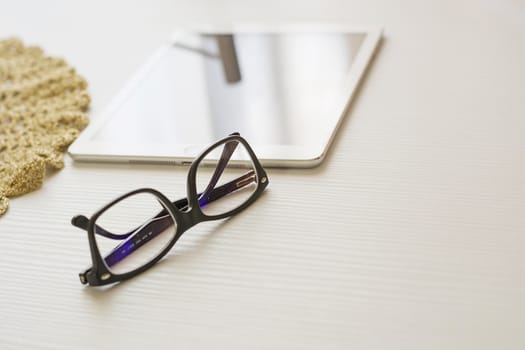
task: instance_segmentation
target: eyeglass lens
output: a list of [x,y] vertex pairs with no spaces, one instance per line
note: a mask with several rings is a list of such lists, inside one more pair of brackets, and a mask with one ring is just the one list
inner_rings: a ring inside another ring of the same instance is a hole
[[102,230],[111,233],[113,238],[105,237],[101,235],[95,235],[98,248],[108,268],[115,274],[123,274],[134,270],[146,264],[155,258],[175,236],[177,224],[174,219],[164,207],[154,194],[143,192],[126,198],[118,202],[100,215],[95,224],[95,231]]

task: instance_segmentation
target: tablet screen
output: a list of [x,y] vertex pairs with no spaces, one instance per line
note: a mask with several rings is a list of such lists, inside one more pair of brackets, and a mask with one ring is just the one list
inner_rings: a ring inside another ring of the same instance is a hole
[[245,33],[230,35],[195,34],[182,37],[163,51],[140,77],[112,113],[111,118],[92,136],[92,140],[123,144],[160,143],[167,146],[175,144],[208,144],[233,132],[238,131],[253,145],[308,145],[323,148],[341,116],[339,111],[333,112],[334,106],[339,105],[338,99],[355,57],[365,37],[364,33],[302,33]]

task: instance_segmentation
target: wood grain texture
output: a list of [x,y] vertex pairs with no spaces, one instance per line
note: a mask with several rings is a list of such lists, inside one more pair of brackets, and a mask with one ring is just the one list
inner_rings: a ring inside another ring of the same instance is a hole
[[[12,4],[0,12],[0,36],[16,34],[64,56],[90,81],[95,116],[127,78],[177,23],[246,19],[268,21],[306,20],[320,16],[361,24],[385,24],[384,42],[323,166],[307,170],[269,169],[270,185],[264,196],[250,209],[225,222],[200,224],[186,234],[167,258],[149,271],[129,281],[105,289],[81,287],[76,274],[90,263],[86,235],[69,224],[72,215],[90,214],[121,193],[140,187],[153,187],[176,199],[185,195],[186,169],[164,166],[77,164],[68,159],[65,170],[49,175],[42,189],[11,201],[11,209],[0,221],[0,349],[108,349],[112,348],[221,349],[495,349],[521,349],[525,347],[525,256],[522,249],[525,244],[525,140],[525,87],[525,7],[515,2],[428,2],[403,1],[401,5],[387,2],[331,1],[298,3],[271,1],[258,4],[233,1],[217,4],[211,1],[151,2],[131,6],[115,3],[90,2],[89,6],[51,1],[54,11],[46,12],[38,2]],[[130,10],[121,15],[121,5]]]

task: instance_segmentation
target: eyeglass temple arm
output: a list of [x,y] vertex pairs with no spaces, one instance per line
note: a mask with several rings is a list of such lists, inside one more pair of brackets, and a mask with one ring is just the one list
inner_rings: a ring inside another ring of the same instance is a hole
[[253,182],[256,182],[256,174],[254,170],[251,170],[243,175],[227,183],[215,188],[206,196],[204,192],[198,196],[199,207],[202,207],[212,202],[225,196],[230,193],[234,192],[248,185]]
[[[207,187],[198,197],[199,199],[203,197],[209,197],[211,193],[214,189],[217,183],[225,169],[239,142],[234,140],[226,142],[223,149],[221,156],[217,164],[214,172]],[[239,133],[234,133],[230,135],[239,135]]]

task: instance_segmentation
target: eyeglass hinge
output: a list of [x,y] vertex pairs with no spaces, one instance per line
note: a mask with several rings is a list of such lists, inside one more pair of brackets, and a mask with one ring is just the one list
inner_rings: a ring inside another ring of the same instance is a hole
[[79,273],[79,278],[81,283],[83,284],[87,284],[89,283],[89,279],[88,275],[91,274],[92,270],[92,268],[89,268],[83,272]]
[[87,284],[88,282],[86,277],[84,273],[79,273],[79,278],[81,283],[83,284]]

